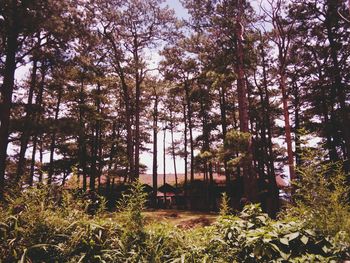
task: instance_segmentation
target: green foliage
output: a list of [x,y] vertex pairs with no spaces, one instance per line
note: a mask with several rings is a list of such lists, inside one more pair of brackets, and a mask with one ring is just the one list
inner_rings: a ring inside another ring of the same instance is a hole
[[225,160],[225,157],[228,161],[228,164],[232,167],[236,166],[242,163],[247,157],[248,152],[251,138],[251,134],[249,133],[242,132],[235,130],[230,130],[226,135],[224,142],[224,146],[221,150],[221,159]]
[[16,198],[7,197],[7,203],[0,206],[0,262],[158,262],[297,262],[336,262],[346,257],[350,246],[345,232],[341,231],[334,235],[327,235],[306,220],[295,219],[289,216],[282,220],[273,220],[263,213],[258,205],[249,205],[237,216],[230,215],[227,196],[223,195],[221,215],[215,224],[191,230],[185,230],[169,225],[157,223],[147,224],[142,214],[146,197],[139,182],[135,182],[119,203],[119,213],[111,214],[102,211],[90,216],[86,208],[90,203],[86,196],[55,187],[28,188]]
[[124,193],[122,198],[119,202],[118,207],[119,211],[122,212],[123,226],[123,230],[122,241],[124,244],[126,250],[130,250],[134,249],[145,240],[144,221],[142,214],[146,200],[147,195],[143,190],[142,184],[138,180],[132,184],[129,192]]
[[298,170],[299,180],[294,183],[295,189],[293,195],[293,202],[287,210],[287,216],[300,218],[306,221],[309,226],[325,235],[336,236],[340,236],[350,242],[350,212],[349,197],[350,189],[348,185],[346,176],[341,163],[322,163],[319,161],[321,156],[317,151],[309,149],[304,149],[303,166]]
[[229,215],[231,211],[230,204],[230,200],[226,192],[225,191],[222,195],[221,199],[220,208],[220,213],[219,213],[221,217]]
[[[90,204],[90,200],[79,196],[75,193],[69,191],[59,187],[49,187],[41,185],[38,187],[28,188],[15,198],[8,194],[6,204],[1,205],[0,226],[0,258],[6,262],[14,262],[20,260],[23,262],[66,262],[73,258],[79,258],[83,262],[93,262],[92,258],[101,253],[101,249],[106,247],[106,241],[113,232],[118,233],[114,230],[116,226],[107,222],[99,222],[98,217],[101,213],[96,213],[96,216],[92,217],[87,214],[87,208]],[[103,211],[103,205],[101,205],[98,211]]]
[[233,216],[221,218],[217,223],[212,231],[212,238],[208,241],[209,245],[203,250],[203,256],[206,255],[208,262],[310,262],[305,259],[317,258],[323,262],[329,262],[338,260],[342,256],[343,248],[337,243],[335,239],[327,237],[308,228],[304,222],[300,221],[274,221],[261,211],[260,207],[256,205],[250,205],[245,207],[241,214],[237,217]]

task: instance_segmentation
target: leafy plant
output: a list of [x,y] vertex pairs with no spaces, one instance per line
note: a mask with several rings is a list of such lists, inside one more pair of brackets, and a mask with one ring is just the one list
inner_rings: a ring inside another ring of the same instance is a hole
[[349,197],[350,189],[347,183],[347,177],[344,171],[341,163],[323,163],[319,161],[321,154],[314,150],[308,149],[304,149],[303,160],[303,165],[298,170],[299,180],[294,183],[295,190],[293,196],[293,203],[288,207],[286,216],[299,218],[303,220],[312,228],[326,235],[335,236],[341,231],[348,234],[343,237],[350,243],[350,212]]
[[230,204],[230,200],[226,192],[225,191],[222,195],[221,199],[220,208],[220,213],[219,213],[221,217],[229,215],[231,212]]

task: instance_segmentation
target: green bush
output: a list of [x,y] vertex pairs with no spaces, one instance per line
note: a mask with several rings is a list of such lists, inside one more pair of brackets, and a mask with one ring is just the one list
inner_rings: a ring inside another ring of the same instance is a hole
[[[84,195],[54,187],[29,188],[22,192],[7,198],[7,202],[0,205],[0,262],[139,262],[271,262],[336,262],[346,258],[349,249],[348,234],[344,231],[321,231],[318,224],[312,224],[307,216],[298,212],[306,210],[299,205],[284,218],[279,220],[272,220],[256,205],[249,205],[237,216],[229,215],[226,198],[223,198],[222,212],[215,224],[186,231],[163,223],[146,224],[142,214],[145,200],[145,196],[139,183],[134,183],[119,204],[119,210],[115,215],[103,211],[103,200],[96,196]],[[88,207],[94,203],[94,211],[92,214]],[[301,215],[298,218],[292,215]]]
[[341,163],[322,163],[323,158],[320,158],[320,154],[317,151],[304,149],[303,165],[298,170],[299,180],[294,183],[293,202],[285,212],[285,217],[298,218],[304,220],[310,228],[317,230],[325,235],[334,236],[340,236],[350,243],[350,206],[349,199],[350,189]]
[[[336,262],[343,257],[346,248],[339,244],[336,239],[324,236],[307,227],[305,223],[297,220],[293,221],[276,221],[271,219],[261,211],[260,207],[256,205],[250,205],[245,207],[238,217],[234,216],[225,216],[220,218],[211,231],[211,238],[208,243],[197,256],[202,257],[205,255],[207,262],[310,262],[302,260],[314,258],[322,259],[321,262]],[[198,257],[195,261],[200,261]]]

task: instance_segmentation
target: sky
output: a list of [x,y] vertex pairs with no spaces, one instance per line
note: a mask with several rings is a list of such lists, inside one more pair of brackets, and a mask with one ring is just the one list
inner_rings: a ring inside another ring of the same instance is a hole
[[188,16],[188,14],[186,10],[179,1],[180,0],[167,0],[166,3],[169,7],[175,10],[175,13],[177,17],[182,18],[187,18]]
[[[175,11],[175,15],[179,18],[183,18],[184,19],[188,18],[188,14],[185,8],[181,4],[179,0],[167,0],[165,4]],[[164,169],[163,160],[163,132],[159,132],[158,137],[158,174],[162,174]],[[141,163],[146,165],[148,169],[146,173],[151,174],[152,170],[153,163],[152,152],[146,152],[141,154]],[[165,168],[166,166],[166,173],[174,174],[174,166],[173,159],[169,153],[166,157]],[[184,173],[184,160],[181,158],[176,158],[176,168],[178,173]],[[170,134],[168,131],[166,134],[166,148],[169,148],[171,145],[171,139]],[[181,134],[178,133],[174,134],[174,141],[181,139]],[[153,149],[151,144],[146,145],[149,149]],[[156,54],[155,57],[159,57]]]
[[[185,19],[189,17],[187,10],[183,7],[179,0],[166,0],[164,4],[175,11],[175,15],[179,18]],[[152,144],[145,145],[150,151],[141,154],[141,163],[147,166],[147,171],[145,172],[151,174],[152,170],[153,161],[152,156]],[[158,173],[161,174],[163,173],[163,133],[161,130],[158,135]],[[174,165],[173,160],[170,154],[167,154],[165,163],[166,167],[166,173],[174,173]],[[176,158],[176,167],[178,173],[184,173],[184,160],[181,158]],[[16,70],[16,79],[22,79],[28,72],[28,68],[23,67]],[[171,133],[167,132],[166,137],[166,148],[169,148],[171,145],[171,141],[170,134]],[[174,136],[175,141],[181,140],[181,133],[175,133]],[[160,59],[159,54],[150,54],[153,58]],[[254,6],[258,6],[257,3],[258,0],[254,0],[252,4]],[[47,154],[44,159],[48,158]],[[153,52],[158,52],[154,50]]]

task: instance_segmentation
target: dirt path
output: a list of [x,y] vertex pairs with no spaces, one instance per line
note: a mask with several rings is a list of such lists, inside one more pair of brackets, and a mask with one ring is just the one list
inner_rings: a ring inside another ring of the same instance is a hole
[[208,226],[212,224],[216,220],[218,215],[214,213],[209,213],[197,212],[178,210],[155,210],[153,211],[148,211],[144,212],[145,217],[147,222],[151,223],[154,222],[162,222],[170,224],[176,226],[180,228],[187,229],[198,227]]

